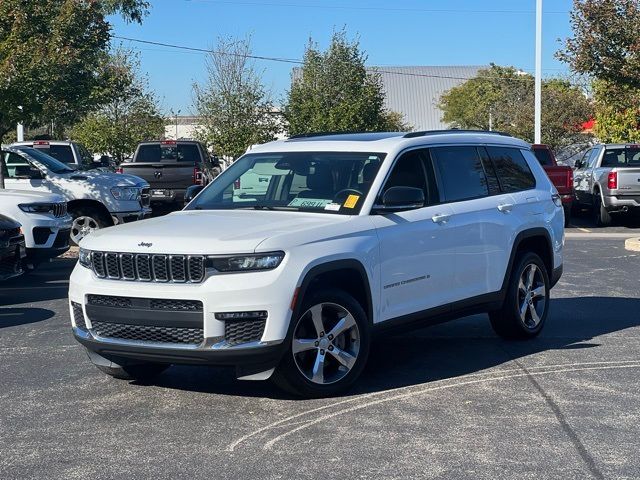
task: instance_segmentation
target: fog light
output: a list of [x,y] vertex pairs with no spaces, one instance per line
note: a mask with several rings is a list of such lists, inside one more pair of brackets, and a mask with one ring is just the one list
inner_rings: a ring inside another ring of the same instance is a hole
[[229,312],[215,313],[215,319],[225,321],[232,320],[263,320],[267,318],[267,311],[250,311],[246,312]]

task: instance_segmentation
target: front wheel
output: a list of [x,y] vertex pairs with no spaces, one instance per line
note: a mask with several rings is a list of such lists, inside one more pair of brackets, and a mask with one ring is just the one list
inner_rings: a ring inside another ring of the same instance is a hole
[[81,239],[93,231],[98,229],[107,227],[111,225],[108,218],[97,208],[90,206],[82,206],[73,209],[69,212],[73,219],[70,235],[70,239],[73,245],[78,245]]
[[543,261],[537,254],[530,252],[524,254],[518,259],[510,277],[505,300],[502,308],[489,314],[492,327],[499,336],[509,339],[528,339],[537,336],[541,331],[545,323],[548,312],[550,284],[548,273]]
[[275,383],[282,388],[294,394],[310,398],[332,396],[344,391],[354,383],[361,373],[368,357],[370,342],[370,326],[366,315],[361,305],[350,294],[337,290],[324,290],[313,295],[303,303],[302,313],[295,321],[292,334],[288,337],[289,347],[274,376]]

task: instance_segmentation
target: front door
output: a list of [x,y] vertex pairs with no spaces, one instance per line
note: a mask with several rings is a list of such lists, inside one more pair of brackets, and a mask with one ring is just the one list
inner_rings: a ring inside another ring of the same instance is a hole
[[425,207],[399,212],[371,216],[379,235],[380,255],[381,300],[379,317],[382,321],[418,312],[450,303],[452,298],[449,286],[451,282],[455,255],[449,225],[452,212],[450,206],[439,204],[439,197],[430,160],[426,150],[418,149],[404,153],[397,160],[380,194],[380,198],[387,189],[394,186],[405,186],[424,189],[426,203]]

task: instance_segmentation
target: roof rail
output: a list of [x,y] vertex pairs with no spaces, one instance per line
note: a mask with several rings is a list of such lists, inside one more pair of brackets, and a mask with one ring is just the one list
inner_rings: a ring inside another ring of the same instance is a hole
[[405,134],[403,138],[413,138],[425,136],[449,134],[466,133],[486,134],[490,134],[511,137],[511,135],[503,132],[497,131],[475,130],[453,129],[449,129],[447,130],[433,130],[410,132]]
[[298,134],[289,136],[287,139],[307,138],[319,136],[327,136],[334,135],[349,134],[370,133],[374,132],[352,131],[325,131],[323,132],[314,132]]

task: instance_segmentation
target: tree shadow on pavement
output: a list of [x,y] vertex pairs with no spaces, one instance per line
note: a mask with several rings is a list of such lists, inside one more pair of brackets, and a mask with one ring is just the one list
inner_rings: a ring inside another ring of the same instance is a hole
[[[576,297],[551,300],[549,316],[541,337],[527,341],[504,341],[493,333],[486,315],[476,315],[399,335],[379,338],[373,343],[366,370],[348,395],[354,395],[388,390],[462,376],[478,372],[538,353],[553,350],[567,350],[565,356],[584,355],[581,351],[599,348],[597,337],[617,332],[640,325],[640,299],[612,297]],[[288,399],[293,398],[276,388],[269,382],[236,382],[233,370],[211,367],[196,367],[178,366],[169,369],[154,381],[154,385],[175,389],[229,395]],[[598,354],[589,360],[599,361]]]

